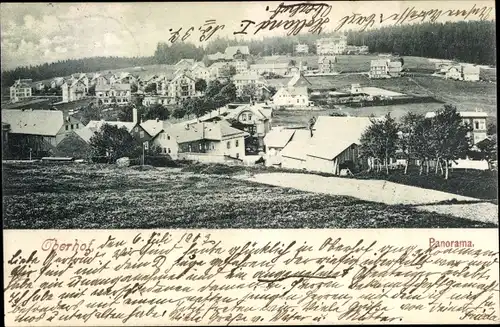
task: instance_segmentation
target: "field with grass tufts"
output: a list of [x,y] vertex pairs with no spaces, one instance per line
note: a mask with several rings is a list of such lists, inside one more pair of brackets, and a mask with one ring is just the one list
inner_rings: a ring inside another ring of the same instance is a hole
[[6,229],[44,229],[171,228],[389,228],[413,228],[496,227],[491,224],[471,221],[442,214],[419,211],[410,206],[400,205],[390,205],[360,200],[346,196],[335,196],[305,192],[294,189],[267,185],[232,178],[230,174],[202,174],[179,169],[146,167],[141,170],[135,167],[121,168],[110,165],[17,163],[3,164],[3,203],[4,225]]

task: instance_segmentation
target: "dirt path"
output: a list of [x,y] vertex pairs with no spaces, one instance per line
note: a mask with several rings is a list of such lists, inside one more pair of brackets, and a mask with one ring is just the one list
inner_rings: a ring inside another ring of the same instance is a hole
[[[434,190],[411,186],[380,180],[362,180],[332,177],[325,177],[309,174],[279,173],[267,173],[252,176],[244,175],[236,177],[237,178],[265,184],[298,189],[303,191],[355,197],[362,200],[383,203],[391,205],[411,205],[420,210],[443,213],[463,218],[498,224],[498,206],[490,203],[479,203],[479,199]],[[460,201],[468,201],[477,203],[457,204],[437,204],[444,201],[455,200]]]

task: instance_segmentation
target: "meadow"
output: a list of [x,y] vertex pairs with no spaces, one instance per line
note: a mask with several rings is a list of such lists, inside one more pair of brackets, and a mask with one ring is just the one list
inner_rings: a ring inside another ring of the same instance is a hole
[[111,165],[16,163],[3,165],[3,204],[4,226],[8,229],[42,229],[171,228],[394,228],[426,228],[495,227],[490,224],[472,221],[441,214],[419,211],[409,206],[393,206],[365,201],[343,196],[333,196],[304,192],[293,189],[271,186],[233,179],[228,175],[202,174],[162,168],[139,169],[135,167],[121,168]]

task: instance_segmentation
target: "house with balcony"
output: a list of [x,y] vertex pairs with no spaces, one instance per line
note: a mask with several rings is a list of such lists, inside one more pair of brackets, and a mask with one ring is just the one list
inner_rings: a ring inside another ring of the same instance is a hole
[[264,151],[264,138],[271,128],[272,114],[273,111],[271,107],[264,104],[252,103],[250,104],[245,104],[231,110],[225,118],[234,128],[247,132],[249,135],[245,140],[245,150],[247,154],[256,154],[260,151]]
[[174,104],[178,103],[183,100],[189,98],[196,96],[196,92],[195,87],[196,80],[192,77],[184,72],[178,74],[170,80],[166,77],[157,83],[157,93],[160,95],[169,97],[169,104]]
[[32,95],[32,90],[31,86],[32,82],[32,79],[18,79],[10,88],[10,100],[13,104],[14,103],[30,98]]
[[65,103],[76,101],[81,99],[87,95],[88,90],[87,86],[82,79],[71,78],[65,81],[65,83],[61,86],[62,92],[62,102]]
[[104,83],[97,83],[95,91],[96,95],[97,103],[101,105],[111,105],[109,104],[125,105],[130,103],[132,95],[131,94],[131,85],[129,84],[116,83],[110,84]]

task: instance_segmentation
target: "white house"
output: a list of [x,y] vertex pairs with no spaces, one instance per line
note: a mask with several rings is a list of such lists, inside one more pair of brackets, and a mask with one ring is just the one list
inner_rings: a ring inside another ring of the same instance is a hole
[[31,89],[32,80],[30,79],[18,79],[10,88],[10,101],[14,103],[24,99],[29,98],[32,96],[32,87]]
[[196,95],[195,86],[196,82],[194,78],[187,74],[182,72],[169,81],[165,79],[159,86],[158,93],[170,97],[171,103],[176,103],[184,99],[192,97]]
[[317,51],[317,55],[327,55],[344,54],[347,49],[347,39],[346,35],[342,34],[337,36],[328,38],[323,38],[316,41]]
[[390,77],[388,73],[388,66],[387,62],[389,62],[385,59],[380,59],[376,60],[371,60],[370,67],[369,77],[372,79],[386,78]]
[[445,74],[445,78],[448,79],[459,80],[463,80],[462,71],[462,66],[458,65],[453,65],[455,66],[449,66],[446,71]]
[[198,62],[193,65],[190,70],[190,74],[193,78],[198,79],[202,79],[208,82],[211,78],[210,70],[201,62]]
[[256,96],[260,98],[262,95],[263,86],[264,87],[268,86],[264,78],[258,74],[253,72],[249,72],[251,73],[237,74],[233,76],[233,83],[235,84],[237,91],[237,95],[241,97],[243,89],[247,85],[251,85],[255,86],[256,92]]
[[293,129],[289,129],[281,127],[274,127],[266,134],[263,141],[264,141],[266,157],[266,166],[270,166],[281,165],[282,159],[281,152],[288,143],[292,138],[294,134],[297,130]]
[[248,133],[232,127],[226,120],[216,122],[202,122],[190,125],[186,124],[184,130],[177,135],[177,141],[179,148],[179,158],[183,159],[192,160],[203,162],[224,162],[228,160],[243,160],[245,153],[244,139],[248,136]]
[[114,84],[102,83],[98,83],[95,90],[96,94],[97,102],[100,104],[110,104],[115,103],[119,105],[125,105],[131,102],[131,84],[112,83]]
[[79,100],[80,99],[87,95],[88,89],[86,85],[82,79],[69,79],[61,86],[62,92],[62,98],[63,98],[62,102],[66,102],[65,103]]
[[479,66],[469,65],[463,65],[462,68],[462,72],[463,80],[466,81],[479,81],[480,77],[480,68]]
[[337,60],[335,56],[319,56],[318,60],[319,70],[320,73],[334,73],[336,72],[335,65],[337,62]]
[[298,169],[336,174],[340,174],[341,166],[348,163],[355,164],[359,163],[358,147],[360,143],[360,139],[364,131],[371,125],[371,121],[369,117],[339,117],[319,116],[311,130],[296,130],[290,142],[280,151],[281,159],[281,164],[283,168]]
[[291,139],[280,152],[281,167],[289,169],[306,169],[306,161],[307,157],[306,150],[309,145],[311,139],[311,135],[309,130],[296,130],[293,135]]
[[276,106],[301,107],[305,107],[309,106],[309,99],[307,87],[302,86],[300,87],[282,87],[276,92],[272,98],[273,100],[273,104]]

